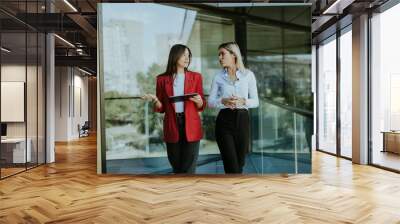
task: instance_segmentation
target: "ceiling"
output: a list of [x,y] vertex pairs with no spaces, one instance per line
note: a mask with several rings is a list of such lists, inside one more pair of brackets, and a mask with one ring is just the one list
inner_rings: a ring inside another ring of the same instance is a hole
[[[159,2],[165,3],[165,1],[131,0],[47,0],[47,6],[45,0],[24,1],[20,0],[1,0],[0,5],[0,19],[2,32],[16,33],[28,27],[33,31],[48,32],[55,32],[58,36],[55,41],[56,47],[56,65],[67,65],[84,67],[95,73],[97,65],[97,16],[96,5],[101,2],[105,3],[116,2]],[[320,36],[329,35],[325,32],[339,20],[349,15],[353,16],[382,4],[388,0],[339,0],[340,4],[335,4],[335,0],[297,0],[285,1],[275,0],[257,1],[245,1],[250,4],[263,2],[272,3],[308,3],[312,4],[312,36],[316,41]],[[268,21],[271,23],[279,23],[290,28],[299,30],[310,29],[309,25],[303,21],[296,21],[296,17],[288,17],[282,22],[272,11],[267,14],[252,8],[252,13],[254,21]],[[194,7],[217,11],[237,16],[237,12],[227,10],[218,8],[221,3],[214,3],[216,0],[203,0],[201,4],[196,4]],[[181,0],[179,3],[193,6],[196,0]],[[242,0],[230,0],[231,3],[240,2],[245,2]],[[293,15],[301,13],[293,11]]]

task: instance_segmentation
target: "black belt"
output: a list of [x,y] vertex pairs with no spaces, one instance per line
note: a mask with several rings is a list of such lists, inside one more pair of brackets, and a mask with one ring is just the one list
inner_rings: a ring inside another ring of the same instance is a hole
[[221,111],[228,112],[248,112],[248,109],[244,108],[236,108],[232,109],[228,108],[225,108],[221,109]]
[[184,117],[184,112],[180,112],[182,113],[176,113],[176,116],[179,117]]

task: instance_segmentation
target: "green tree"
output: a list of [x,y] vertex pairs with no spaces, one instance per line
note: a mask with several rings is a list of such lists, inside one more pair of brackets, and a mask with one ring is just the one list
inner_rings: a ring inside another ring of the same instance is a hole
[[[117,91],[110,91],[105,93],[105,113],[106,127],[111,127],[113,126],[125,124],[130,122],[131,121],[133,116],[137,110],[136,110],[134,105],[132,104],[132,100],[126,99],[122,99],[127,96],[125,96],[119,92]],[[123,98],[121,99],[114,99],[116,98]]]
[[[148,107],[148,111],[147,115],[150,134],[161,134],[162,127],[161,116],[153,111],[153,107],[152,103],[148,103],[147,105],[144,101],[137,105],[138,114],[137,112],[132,118],[133,123],[137,126],[139,132],[145,134],[145,115],[146,107]],[[146,93],[155,94],[156,92],[156,76],[163,72],[163,66],[153,63],[148,69],[147,73],[140,72],[136,74],[137,81],[139,85],[140,93],[145,95]]]

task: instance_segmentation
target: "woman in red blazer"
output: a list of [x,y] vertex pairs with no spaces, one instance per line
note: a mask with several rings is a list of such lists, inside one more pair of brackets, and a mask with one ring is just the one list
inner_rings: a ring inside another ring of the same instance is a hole
[[[154,104],[154,110],[160,113],[164,113],[164,123],[163,127],[164,137],[167,147],[168,158],[174,173],[194,173],[199,152],[199,142],[203,135],[202,130],[199,112],[203,111],[206,106],[206,102],[203,94],[202,77],[200,73],[193,72],[188,70],[192,55],[190,49],[184,45],[178,44],[171,47],[166,72],[157,76],[156,89],[156,95],[148,94],[143,96],[144,99],[151,100]],[[185,101],[171,102],[170,97],[175,96],[179,96],[193,93],[197,94]]]

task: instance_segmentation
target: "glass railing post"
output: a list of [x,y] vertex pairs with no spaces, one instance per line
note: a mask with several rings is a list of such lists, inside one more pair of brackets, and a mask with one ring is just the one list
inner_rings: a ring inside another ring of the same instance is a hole
[[145,151],[146,149],[146,155],[149,155],[150,154],[149,149],[149,137],[150,139],[149,132],[149,125],[148,112],[148,108],[149,104],[146,100],[145,104],[144,109],[145,107],[145,130],[146,142],[146,146]]
[[298,166],[297,149],[297,118],[296,113],[293,113],[294,129],[294,136],[293,134],[294,140],[294,154],[295,170],[295,174],[299,173],[298,172]]
[[264,174],[264,153],[263,155],[264,149],[263,150],[264,145],[264,141],[263,126],[263,111],[262,104],[260,104],[258,109],[259,115],[258,114],[260,121],[259,120],[260,124],[259,128],[260,132],[260,145],[259,145],[261,149],[261,174]]

